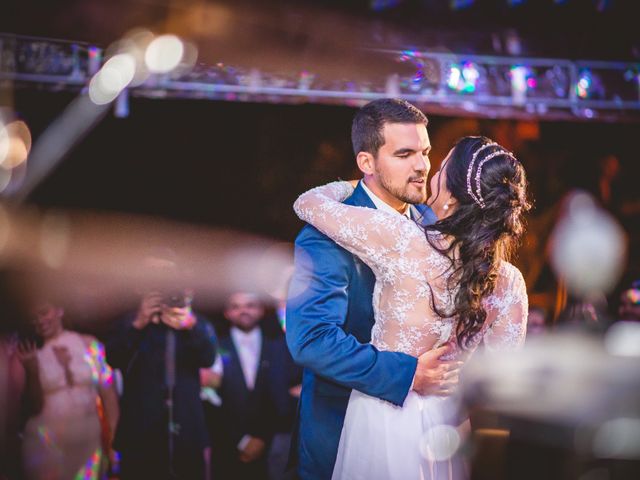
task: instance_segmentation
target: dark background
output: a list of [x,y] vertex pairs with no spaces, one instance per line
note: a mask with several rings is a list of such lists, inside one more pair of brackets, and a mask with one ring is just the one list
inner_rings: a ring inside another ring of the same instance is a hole
[[[268,12],[274,22],[263,29],[274,32],[289,21],[291,14],[304,16],[305,11],[334,12],[373,22],[382,22],[405,32],[407,42],[419,46],[442,46],[461,53],[491,53],[494,47],[489,35],[515,28],[525,44],[523,54],[580,59],[638,60],[640,56],[640,31],[637,27],[639,6],[635,0],[327,0],[108,0],[6,0],[1,3],[0,30],[14,33],[80,40],[107,45],[134,27],[160,25],[190,6],[201,4],[227,5],[248,18],[254,10]],[[237,34],[240,38],[245,32],[238,30]]]
[[[226,226],[269,235],[282,240],[292,240],[301,223],[295,218],[291,206],[297,195],[309,187],[339,178],[352,178],[358,176],[350,141],[350,125],[355,108],[317,105],[282,105],[208,101],[132,99],[129,118],[119,119],[110,114],[71,152],[60,166],[32,194],[30,201],[39,205],[142,213],[214,226]],[[540,214],[556,203],[567,190],[574,187],[593,188],[599,172],[598,161],[603,154],[613,153],[619,156],[622,172],[614,187],[622,197],[637,197],[636,179],[640,173],[637,150],[638,125],[589,122],[555,122],[525,123],[507,120],[465,120],[428,115],[431,140],[435,150],[431,159],[433,172],[456,138],[464,134],[480,133],[493,137],[514,149],[527,168],[536,205],[532,215]],[[35,140],[75,96],[70,94],[17,90],[14,109],[30,126]],[[529,141],[520,134],[522,126],[538,132]]]

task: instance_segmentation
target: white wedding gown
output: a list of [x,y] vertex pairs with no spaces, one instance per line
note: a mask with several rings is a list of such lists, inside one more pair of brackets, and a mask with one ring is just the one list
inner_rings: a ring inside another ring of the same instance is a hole
[[[349,182],[335,182],[311,190],[300,196],[293,207],[298,216],[362,259],[372,270],[376,277],[373,299],[375,321],[370,342],[379,350],[398,351],[415,356],[455,339],[455,318],[439,318],[432,308],[432,297],[439,310],[448,311],[453,304],[457,290],[446,288],[450,261],[428,243],[424,229],[405,216],[371,208],[343,205],[342,201],[352,194],[353,188]],[[419,480],[458,479],[453,467],[454,459],[441,454],[455,407],[450,397],[423,397],[411,390],[402,408],[354,390],[349,401],[332,478],[343,480]],[[450,357],[465,360],[483,339],[486,349],[510,349],[520,346],[525,338],[528,302],[524,280],[519,270],[508,262],[501,262],[495,292],[486,299],[487,321],[467,351],[458,350]],[[438,232],[428,232],[435,245],[444,246],[445,239]]]

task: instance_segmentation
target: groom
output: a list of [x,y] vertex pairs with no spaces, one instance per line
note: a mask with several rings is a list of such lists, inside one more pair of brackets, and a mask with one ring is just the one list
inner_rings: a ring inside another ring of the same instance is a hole
[[[306,225],[297,237],[295,245],[295,270],[290,287],[287,308],[287,343],[295,361],[305,367],[297,421],[294,431],[291,461],[301,479],[330,479],[336,458],[341,431],[351,390],[355,389],[401,407],[411,388],[422,395],[446,395],[457,382],[457,365],[438,358],[448,351],[446,346],[427,352],[417,359],[404,353],[379,351],[369,343],[374,320],[372,298],[375,279],[373,272],[358,258],[345,250],[310,225]],[[364,177],[345,204],[386,210],[409,217],[423,224],[436,221],[433,212],[422,205],[426,199],[426,182],[430,166],[428,155],[431,148],[425,114],[407,102],[397,99],[384,99],[371,102],[360,109],[354,117],[352,128],[352,142],[358,166]]]

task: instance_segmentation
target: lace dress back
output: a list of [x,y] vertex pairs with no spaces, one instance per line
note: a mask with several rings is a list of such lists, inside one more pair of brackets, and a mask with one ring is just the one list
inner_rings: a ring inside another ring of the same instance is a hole
[[[405,216],[371,208],[345,205],[340,203],[353,193],[353,187],[347,182],[335,182],[311,190],[300,196],[293,207],[299,217],[317,228],[341,246],[361,258],[372,270],[376,277],[373,301],[375,319],[371,343],[380,350],[399,351],[415,356],[455,339],[455,318],[442,318],[433,310],[433,302],[440,312],[451,311],[458,288],[449,289],[447,283],[451,262],[430,245],[423,228]],[[473,351],[483,339],[488,349],[507,349],[519,346],[524,339],[528,307],[525,283],[519,269],[506,262],[501,262],[495,292],[484,300],[488,317],[481,331],[475,338],[466,353]],[[438,233],[429,232],[430,239],[436,246],[444,246],[445,239]],[[462,359],[462,351],[455,355]]]

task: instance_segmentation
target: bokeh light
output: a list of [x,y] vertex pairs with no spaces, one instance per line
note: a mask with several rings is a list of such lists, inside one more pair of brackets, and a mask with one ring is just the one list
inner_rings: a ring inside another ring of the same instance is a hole
[[610,327],[607,332],[605,338],[605,347],[608,353],[612,355],[626,357],[640,357],[640,323],[632,322],[617,322]]
[[184,51],[181,61],[177,68],[177,72],[181,74],[187,73],[193,69],[197,62],[198,58],[198,48],[193,42],[183,41]]
[[0,165],[0,193],[4,192],[10,184],[11,183],[12,175],[12,171],[4,168]]
[[111,102],[130,84],[134,77],[136,70],[136,63],[134,58],[131,54],[125,53],[121,53],[113,56],[104,64],[102,68],[92,79],[89,86],[89,97],[96,105],[103,105]]
[[585,99],[589,98],[591,94],[590,89],[593,83],[591,71],[587,69],[584,69],[580,71],[578,80],[575,87],[576,95],[580,98]]
[[307,90],[311,88],[314,80],[315,80],[315,75],[310,72],[306,70],[300,72],[298,83],[298,89],[303,90]]
[[566,281],[568,289],[577,295],[586,296],[596,293],[607,292],[614,286],[624,265],[626,253],[625,233],[612,216],[596,205],[592,197],[584,192],[574,192],[566,199],[564,213],[553,232],[552,237],[551,263],[556,273]]
[[451,64],[447,78],[447,86],[451,89],[459,93],[471,93],[475,92],[480,74],[477,65],[472,62],[464,62],[461,64]]
[[108,51],[111,56],[120,53],[125,53],[131,55],[135,61],[136,69],[134,76],[129,86],[134,87],[142,85],[148,78],[150,73],[145,64],[145,53],[150,43],[154,40],[155,36],[150,30],[143,28],[135,28],[127,33],[123,38],[109,47]]
[[0,165],[3,163],[8,154],[10,146],[10,140],[9,133],[4,123],[0,120]]
[[537,84],[537,80],[531,68],[521,65],[515,65],[510,68],[509,74],[511,79],[511,90],[513,101],[517,104],[522,104],[526,101],[527,91],[530,89],[536,88]]
[[631,460],[640,458],[640,419],[623,417],[610,420],[602,424],[596,433],[593,443],[593,452],[597,458],[614,458]]
[[[573,331],[567,331],[536,337],[526,343],[524,348],[517,352],[481,352],[474,354],[474,360],[465,364],[465,381],[463,387],[468,401],[477,402],[483,408],[487,407],[508,415],[555,422],[559,420],[568,425],[600,425],[603,414],[628,411],[632,413],[638,385],[637,362],[611,356],[604,348],[600,339]],[[629,411],[619,402],[612,402],[613,398],[622,399],[620,387],[628,385]]]
[[88,68],[89,73],[93,75],[99,71],[102,61],[102,50],[99,48],[94,46],[90,46],[88,50],[88,59],[89,63]]
[[27,160],[31,148],[32,140],[30,131],[26,124],[22,121],[14,121],[6,125],[0,124],[0,166],[8,170],[15,168]]
[[447,425],[436,425],[428,430],[424,435],[420,442],[420,450],[422,455],[427,459],[431,461],[444,461],[450,459],[457,451],[461,443],[461,439],[459,433],[454,427]]
[[148,46],[145,53],[145,63],[150,72],[157,73],[167,73],[177,68],[184,56],[185,50],[185,46],[181,39],[174,35],[160,35],[152,41]]

